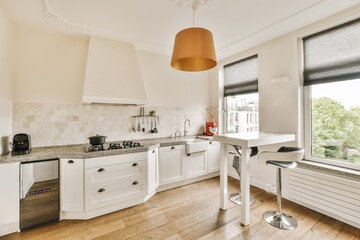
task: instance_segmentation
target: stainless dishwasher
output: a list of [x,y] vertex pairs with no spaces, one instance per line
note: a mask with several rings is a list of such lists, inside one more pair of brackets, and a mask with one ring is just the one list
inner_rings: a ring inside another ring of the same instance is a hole
[[46,160],[30,162],[25,162],[20,165],[20,229],[22,230],[46,223],[60,220],[59,219],[59,159],[49,159],[51,160]]

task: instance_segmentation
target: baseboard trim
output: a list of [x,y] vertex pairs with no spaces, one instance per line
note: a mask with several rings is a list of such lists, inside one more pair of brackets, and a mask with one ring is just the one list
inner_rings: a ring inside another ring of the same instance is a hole
[[156,192],[160,192],[174,188],[197,182],[216,177],[220,175],[220,172],[218,171],[216,172],[215,172],[201,176],[188,179],[177,182],[164,185],[160,186],[157,188]]
[[149,200],[152,196],[156,194],[156,190],[144,197],[133,199],[127,201],[97,209],[87,211],[83,212],[78,212],[64,211],[60,212],[60,218],[61,220],[66,219],[80,219],[85,220],[89,219],[103,215],[120,210],[137,205],[141,204]]

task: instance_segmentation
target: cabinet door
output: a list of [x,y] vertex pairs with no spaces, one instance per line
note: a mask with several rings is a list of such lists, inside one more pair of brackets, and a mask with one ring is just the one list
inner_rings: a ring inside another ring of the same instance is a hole
[[167,147],[163,147],[159,149],[159,155],[160,153],[159,159],[160,181],[160,185],[162,185],[172,183],[186,179],[185,178],[185,161],[183,161],[184,155],[184,146],[182,145],[176,145],[178,146]]
[[209,142],[208,155],[208,173],[210,173],[215,172],[220,170],[220,144],[219,142],[211,141]]
[[158,186],[159,188],[159,168],[158,153],[158,149],[153,149],[148,152],[148,193],[152,193]]
[[84,172],[83,159],[60,159],[60,211],[83,211],[84,205]]
[[186,157],[187,163],[187,173],[186,178],[188,179],[200,176],[207,174],[207,152],[200,152],[198,153],[194,153],[190,154]]
[[0,165],[0,226],[0,237],[9,233],[16,232],[19,228],[19,214],[20,216],[19,207],[19,163],[5,163]]

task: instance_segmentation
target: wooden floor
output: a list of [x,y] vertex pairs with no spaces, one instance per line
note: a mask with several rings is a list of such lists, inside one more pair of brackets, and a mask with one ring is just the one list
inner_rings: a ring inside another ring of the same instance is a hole
[[[299,224],[296,230],[289,231],[279,230],[267,224],[262,218],[263,212],[270,209],[276,209],[276,201],[275,196],[255,187],[250,188],[252,195],[255,199],[255,203],[251,208],[250,225],[245,227],[240,225],[240,207],[229,202],[229,209],[225,211],[219,210],[219,177],[158,193],[147,202],[143,204],[89,220],[64,220],[59,223],[48,225],[24,232],[12,234],[1,238],[5,240],[12,239],[42,239],[47,240],[58,239],[105,239],[109,240],[122,239],[165,239],[169,240],[218,239],[328,239],[360,239],[360,230],[321,214],[286,200],[283,201],[283,210],[296,218]],[[239,182],[229,178],[229,194],[238,190]]]

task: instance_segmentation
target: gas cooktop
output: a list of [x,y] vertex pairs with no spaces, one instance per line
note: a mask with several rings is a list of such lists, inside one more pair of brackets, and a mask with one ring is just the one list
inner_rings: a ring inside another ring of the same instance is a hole
[[131,141],[122,141],[124,142],[111,143],[107,143],[100,145],[91,145],[87,147],[85,147],[85,151],[88,152],[92,152],[103,151],[112,150],[125,149],[134,148],[143,147],[140,143]]

